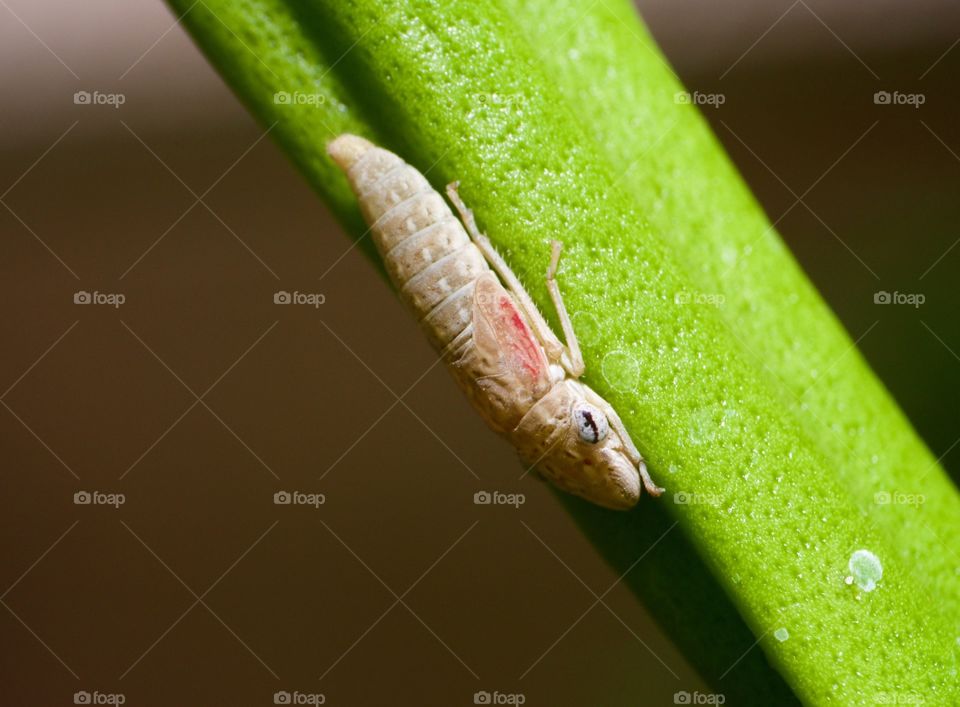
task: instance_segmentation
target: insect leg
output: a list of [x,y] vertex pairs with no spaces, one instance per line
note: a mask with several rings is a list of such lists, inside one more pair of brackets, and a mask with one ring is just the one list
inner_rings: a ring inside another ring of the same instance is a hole
[[651,496],[658,497],[663,493],[664,489],[655,485],[649,474],[644,460],[632,440],[621,419],[612,406],[603,398],[590,388],[586,388],[587,401],[600,408],[606,415],[610,424],[623,442],[626,448],[626,452],[631,461],[636,464],[645,489]]
[[459,182],[455,181],[447,185],[446,192],[450,200],[459,213],[462,221],[471,239],[490,265],[514,296],[523,311],[527,314],[535,334],[543,346],[550,360],[561,364],[568,368],[563,359],[565,348],[536,307],[529,295],[509,266],[495,249],[487,236],[479,231],[472,212],[463,202],[458,193]]
[[548,290],[558,315],[567,345],[566,350],[569,365],[564,366],[574,378],[579,378],[585,370],[585,366],[578,340],[555,278],[562,246],[559,241],[553,240],[551,244],[551,257],[546,276],[546,282]]

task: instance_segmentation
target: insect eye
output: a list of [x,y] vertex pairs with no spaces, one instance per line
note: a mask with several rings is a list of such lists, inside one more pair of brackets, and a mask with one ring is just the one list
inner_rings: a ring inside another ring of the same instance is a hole
[[602,411],[589,404],[584,404],[574,407],[573,416],[580,439],[584,442],[595,445],[605,439],[609,430],[609,425],[606,417]]

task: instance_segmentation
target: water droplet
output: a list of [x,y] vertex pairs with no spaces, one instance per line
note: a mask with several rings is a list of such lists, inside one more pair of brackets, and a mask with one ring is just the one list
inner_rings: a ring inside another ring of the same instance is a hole
[[882,566],[878,557],[868,550],[862,549],[853,553],[848,563],[849,569],[852,575],[851,580],[856,582],[857,586],[865,592],[873,591],[876,587],[877,582],[881,580],[883,573]]
[[693,414],[692,424],[689,433],[689,438],[692,444],[697,445],[701,445],[713,441],[717,436],[717,427],[714,422],[711,410],[708,408],[703,408]]
[[774,632],[774,637],[780,642],[786,642],[789,638],[789,632],[785,627],[781,627]]
[[620,392],[634,391],[637,387],[639,381],[640,369],[638,362],[630,353],[619,350],[610,352],[605,356],[601,364],[601,370],[604,377],[610,386]]

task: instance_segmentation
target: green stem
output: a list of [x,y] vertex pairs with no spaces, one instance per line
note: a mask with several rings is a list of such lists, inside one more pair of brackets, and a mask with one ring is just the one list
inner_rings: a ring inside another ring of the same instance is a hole
[[[308,4],[271,0],[172,2],[214,64],[285,148],[355,237],[365,232],[346,185],[324,153],[325,140],[345,130],[365,134],[426,170],[436,185],[460,178],[464,198],[541,306],[548,302],[542,278],[551,237],[566,244],[561,284],[582,342],[590,383],[617,408],[668,495],[656,502],[645,498],[634,513],[616,515],[567,500],[583,526],[614,565],[626,569],[667,532],[627,579],[706,678],[732,701],[781,702],[790,695],[758,651],[746,651],[756,639],[798,698],[810,703],[874,703],[881,694],[922,695],[929,702],[950,703],[957,694],[957,495],[785,250],[693,109],[673,103],[678,86],[625,4],[600,2],[587,10],[534,2],[407,2],[385,8],[374,0]],[[844,583],[853,551],[869,548],[883,563],[883,580],[870,593]],[[927,495],[925,507],[876,506],[875,491],[913,491]],[[323,96],[319,104],[277,104],[277,91]],[[684,301],[705,294],[725,297],[721,308]],[[687,492],[692,503],[672,503],[677,492]]]

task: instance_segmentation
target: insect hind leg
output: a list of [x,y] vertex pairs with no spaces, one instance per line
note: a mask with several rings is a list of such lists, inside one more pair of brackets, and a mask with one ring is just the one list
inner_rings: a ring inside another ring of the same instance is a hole
[[[464,203],[459,194],[459,181],[454,181],[447,185],[446,190],[448,197],[458,212],[465,228],[473,242],[495,272],[511,292],[524,312],[528,317],[535,334],[543,346],[548,357],[552,361],[558,363],[572,376],[579,377],[583,372],[583,359],[579,357],[579,365],[568,347],[563,344],[552,330],[513,271],[496,250],[487,236],[478,229],[473,213]],[[569,343],[572,332],[572,326],[568,326],[571,334],[567,334],[568,319],[564,331]],[[566,314],[566,309],[558,310],[562,323]],[[580,352],[574,336],[576,357]]]
[[585,366],[578,340],[555,277],[563,244],[554,239],[551,243],[551,257],[546,276],[547,288],[559,318],[566,342],[565,351],[567,355],[569,365],[564,366],[574,378],[579,378],[585,370]]

